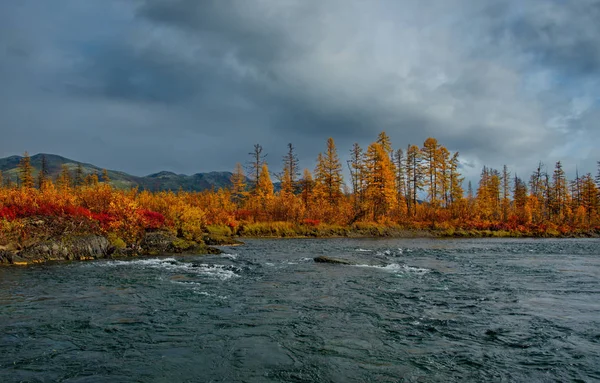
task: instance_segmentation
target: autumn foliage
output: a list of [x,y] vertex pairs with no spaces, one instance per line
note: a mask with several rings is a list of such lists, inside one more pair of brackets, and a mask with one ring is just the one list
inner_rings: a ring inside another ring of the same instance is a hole
[[238,163],[233,174],[231,188],[199,192],[155,192],[115,189],[109,185],[107,176],[82,179],[81,175],[71,175],[66,166],[54,183],[43,171],[35,175],[26,155],[18,171],[23,182],[0,184],[0,245],[12,241],[24,241],[37,230],[47,236],[59,236],[71,233],[94,233],[120,239],[130,246],[139,243],[147,230],[168,230],[185,239],[201,241],[211,227],[222,226],[229,233],[252,235],[292,235],[347,234],[350,229],[379,236],[388,228],[439,230],[449,235],[467,235],[477,232],[504,233],[508,235],[565,235],[595,231],[600,228],[600,198],[598,188],[599,179],[587,174],[568,181],[559,161],[551,171],[540,163],[527,181],[511,176],[506,166],[500,171],[484,167],[478,185],[474,188],[469,184],[465,194],[458,153],[452,153],[433,138],[428,138],[421,148],[413,145],[394,150],[388,136],[383,131],[365,151],[356,143],[351,150],[348,163],[350,182],[346,185],[343,178],[343,169],[333,138],[328,140],[313,172],[307,169],[299,176],[298,161],[291,143],[283,162],[283,172],[278,176],[281,187],[276,191],[260,145],[255,145],[248,179]]

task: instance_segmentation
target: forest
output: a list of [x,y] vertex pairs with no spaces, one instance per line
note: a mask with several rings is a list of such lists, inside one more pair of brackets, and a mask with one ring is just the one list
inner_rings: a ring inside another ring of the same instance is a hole
[[375,141],[365,149],[354,143],[346,164],[350,179],[344,182],[344,169],[333,139],[328,139],[313,171],[305,169],[301,172],[294,145],[290,144],[282,162],[283,171],[275,176],[279,183],[276,192],[262,146],[255,144],[246,167],[237,163],[231,178],[231,187],[200,192],[174,191],[151,192],[137,189],[118,189],[111,186],[107,172],[87,175],[65,166],[59,176],[52,180],[42,163],[41,169],[34,169],[26,152],[19,166],[19,183],[5,181],[0,173],[0,245],[11,243],[23,244],[38,239],[91,233],[105,236],[120,247],[135,246],[147,231],[166,230],[188,240],[200,241],[208,234],[223,235],[292,237],[297,236],[373,236],[400,235],[408,231],[447,236],[591,236],[600,233],[599,202],[600,171],[598,177],[587,174],[568,180],[559,160],[551,169],[540,163],[525,180],[513,175],[505,165],[502,169],[483,168],[478,185],[464,184],[458,152],[451,152],[434,138],[427,138],[421,147],[409,144],[405,149],[393,149],[388,135],[382,131]]

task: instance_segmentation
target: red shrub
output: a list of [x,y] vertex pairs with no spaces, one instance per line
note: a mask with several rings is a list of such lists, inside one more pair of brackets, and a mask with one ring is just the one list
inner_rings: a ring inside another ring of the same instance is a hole
[[149,210],[141,209],[137,212],[141,215],[143,224],[146,229],[157,229],[162,227],[165,223],[165,218],[162,214]]
[[111,223],[115,221],[116,219],[113,215],[106,213],[92,213],[91,215],[92,219],[98,221],[103,229],[107,229],[109,228]]

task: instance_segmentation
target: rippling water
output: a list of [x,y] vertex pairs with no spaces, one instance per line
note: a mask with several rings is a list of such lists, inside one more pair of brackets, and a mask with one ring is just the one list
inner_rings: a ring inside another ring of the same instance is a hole
[[[72,263],[0,269],[0,382],[312,382],[547,381],[600,381],[600,240],[541,240],[313,239],[309,240],[249,240],[245,246],[225,249],[229,253],[218,256],[189,256]],[[317,254],[353,260],[357,266],[321,264],[312,261]]]

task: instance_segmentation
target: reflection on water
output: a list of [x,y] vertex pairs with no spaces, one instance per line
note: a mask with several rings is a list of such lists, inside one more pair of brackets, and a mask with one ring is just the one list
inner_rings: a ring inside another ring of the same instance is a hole
[[[297,240],[249,240],[246,246],[226,249],[230,254],[69,263],[0,269],[0,382],[38,381],[107,382],[244,381],[248,382],[459,381],[591,381],[600,379],[600,284],[599,240],[535,240],[497,239],[459,240],[405,239],[353,239]],[[321,255],[350,260],[353,266],[314,263],[313,257]]]

